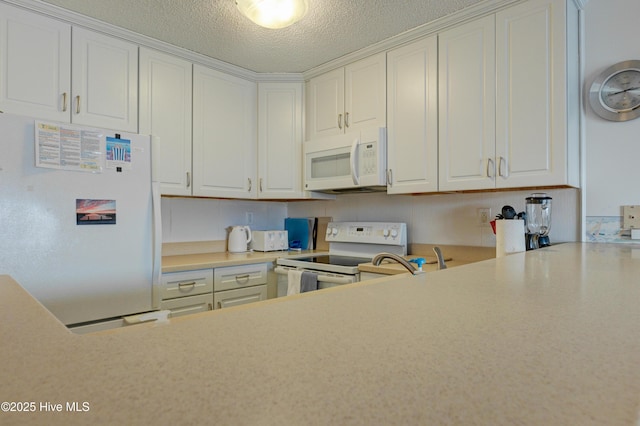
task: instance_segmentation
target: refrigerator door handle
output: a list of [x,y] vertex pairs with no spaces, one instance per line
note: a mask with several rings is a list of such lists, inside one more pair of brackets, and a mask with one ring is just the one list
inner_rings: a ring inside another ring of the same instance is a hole
[[160,187],[160,183],[154,181],[152,184],[152,196],[153,218],[153,258],[152,299],[152,305],[155,309],[159,307],[160,298],[158,289],[161,282],[162,240],[161,204]]

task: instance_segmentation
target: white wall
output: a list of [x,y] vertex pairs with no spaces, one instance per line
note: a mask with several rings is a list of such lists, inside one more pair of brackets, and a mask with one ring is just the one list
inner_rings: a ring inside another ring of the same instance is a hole
[[[410,196],[378,194],[357,194],[341,195],[334,201],[294,202],[288,204],[288,213],[290,217],[327,216],[340,221],[395,221],[407,223],[409,243],[424,243],[481,246],[495,246],[495,236],[489,226],[479,225],[477,209],[489,207],[494,218],[504,205],[510,205],[519,212],[524,210],[525,199],[532,191],[510,191],[508,192],[445,194]],[[559,189],[546,191],[552,198],[552,225],[550,235],[551,241],[575,241],[579,239],[579,191],[575,189]]]
[[592,82],[600,72],[617,62],[630,59],[640,60],[640,39],[638,35],[640,10],[640,0],[589,0],[584,11],[585,21],[585,75],[584,90],[585,104],[586,176],[585,194],[586,198],[587,238],[594,241],[623,241],[619,234],[621,225],[621,206],[640,204],[640,119],[620,123],[608,121],[598,117],[587,104],[588,92]]
[[[482,246],[495,246],[495,237],[489,225],[478,224],[478,208],[490,208],[492,217],[499,213],[503,205],[511,205],[519,212],[524,210],[525,197],[529,196],[532,191],[507,191],[509,192],[418,195],[354,194],[340,195],[334,200],[321,201],[273,202],[187,198],[162,198],[163,242],[209,241],[227,240],[227,228],[234,225],[247,225],[246,212],[252,212],[254,217],[252,229],[284,229],[284,217],[297,217],[328,216],[341,221],[387,221],[406,222],[408,226],[409,243],[425,243]],[[579,191],[574,189],[546,190],[552,198],[552,226],[550,236],[552,242],[579,240]]]
[[233,200],[203,199],[195,198],[162,198],[162,222],[163,242],[221,241],[227,239],[227,228],[234,225],[248,225],[246,212],[253,213],[253,221],[250,225],[252,229],[283,229],[286,212],[286,203]]

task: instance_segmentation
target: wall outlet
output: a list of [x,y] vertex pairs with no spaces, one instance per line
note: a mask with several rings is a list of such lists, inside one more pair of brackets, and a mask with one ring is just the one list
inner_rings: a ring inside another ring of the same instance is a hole
[[631,205],[629,206],[623,206],[623,229],[640,229],[640,205]]
[[247,225],[252,225],[253,223],[254,218],[253,216],[253,212],[246,212],[245,215],[246,216],[245,220]]
[[488,226],[490,221],[492,220],[491,217],[491,209],[489,208],[478,208],[477,211],[477,220],[479,225],[484,226]]

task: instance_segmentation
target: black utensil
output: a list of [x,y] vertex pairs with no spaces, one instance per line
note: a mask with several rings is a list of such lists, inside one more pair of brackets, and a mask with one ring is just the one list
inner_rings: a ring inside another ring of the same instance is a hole
[[516,217],[517,213],[513,207],[508,205],[504,205],[502,209],[501,213],[505,220],[506,219],[513,219]]

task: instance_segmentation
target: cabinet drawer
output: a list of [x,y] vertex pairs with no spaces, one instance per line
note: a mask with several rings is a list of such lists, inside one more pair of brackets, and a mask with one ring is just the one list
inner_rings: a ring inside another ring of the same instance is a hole
[[229,308],[227,307],[237,306],[260,301],[262,300],[266,300],[267,296],[267,288],[266,284],[252,287],[215,292],[213,297],[214,303],[214,309]]
[[214,287],[216,292],[219,291],[235,289],[259,285],[267,283],[267,263],[256,264],[217,268],[214,269]]
[[164,300],[160,303],[160,310],[171,310],[171,317],[174,317],[212,310],[212,293],[193,296],[189,296],[176,299]]
[[195,295],[206,293],[211,293],[213,290],[213,269],[204,269],[202,270],[188,271],[162,274],[160,289],[160,298],[162,300]]

